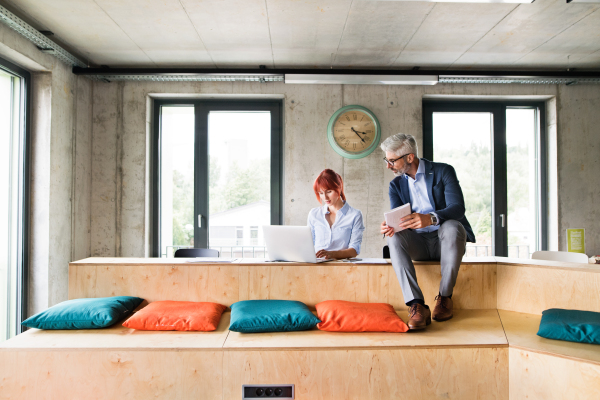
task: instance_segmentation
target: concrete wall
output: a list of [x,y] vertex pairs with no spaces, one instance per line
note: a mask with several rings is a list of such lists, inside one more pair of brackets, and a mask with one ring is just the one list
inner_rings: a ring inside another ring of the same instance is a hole
[[3,24],[0,24],[0,56],[32,72],[31,159],[30,239],[29,288],[28,314],[31,315],[67,299],[68,261],[89,256],[90,251],[91,140],[92,118],[91,112],[92,82],[88,79],[75,76],[71,72],[71,67],[51,56],[42,53],[32,44]]
[[284,214],[286,224],[304,225],[309,209],[318,205],[312,192],[312,181],[323,168],[332,168],[343,176],[349,202],[363,212],[367,228],[363,243],[362,256],[379,256],[384,242],[377,231],[383,212],[388,209],[387,186],[393,176],[385,168],[380,150],[360,160],[347,160],[336,154],[327,142],[326,127],[330,117],[340,107],[351,104],[365,105],[376,114],[382,126],[382,140],[397,132],[412,133],[422,145],[422,100],[424,96],[544,96],[549,99],[549,133],[555,144],[549,149],[558,161],[551,176],[553,180],[550,213],[556,222],[551,240],[551,249],[565,249],[564,230],[568,227],[586,228],[588,254],[600,254],[600,237],[593,221],[597,213],[594,201],[600,190],[593,182],[593,176],[600,174],[600,165],[594,153],[600,143],[600,115],[596,112],[600,98],[600,86],[500,85],[438,85],[433,87],[340,85],[286,85],[282,83],[137,83],[129,82],[109,83],[95,82],[93,90],[92,238],[91,253],[96,256],[144,256],[148,254],[148,223],[149,205],[147,149],[147,135],[150,124],[146,107],[150,96],[157,94],[181,94],[201,96],[283,96],[285,103],[285,167]]
[[566,228],[585,228],[586,254],[591,255],[600,255],[600,210],[599,206],[600,198],[600,156],[600,91],[600,85],[581,86],[561,86],[558,91],[557,102],[558,125],[557,144],[558,199],[559,243],[560,250],[566,250]]

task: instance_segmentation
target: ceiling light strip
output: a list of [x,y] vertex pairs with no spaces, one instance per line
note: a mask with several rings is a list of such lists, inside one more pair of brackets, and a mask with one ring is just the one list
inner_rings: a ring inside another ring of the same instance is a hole
[[50,40],[44,35],[8,10],[4,7],[0,5],[0,20],[21,35],[32,42],[41,50],[56,57],[63,62],[72,66],[87,67],[87,64],[83,62],[71,54],[54,42]]
[[207,75],[111,75],[107,74],[105,75],[96,75],[95,77],[100,80],[117,81],[142,81],[165,82],[193,82],[195,81],[204,82],[283,82],[284,78],[283,75],[217,75],[213,74]]
[[[361,0],[364,1],[376,1],[399,2],[424,2],[445,3],[504,3],[532,3],[536,0]],[[578,0],[581,1],[599,1],[597,0]]]
[[500,77],[482,76],[478,77],[472,76],[439,76],[439,83],[484,84],[573,84],[577,83],[582,84],[600,84],[600,78],[570,77]]
[[285,84],[357,84],[380,85],[434,85],[438,83],[438,75],[399,75],[379,74],[375,75],[357,74],[285,74]]

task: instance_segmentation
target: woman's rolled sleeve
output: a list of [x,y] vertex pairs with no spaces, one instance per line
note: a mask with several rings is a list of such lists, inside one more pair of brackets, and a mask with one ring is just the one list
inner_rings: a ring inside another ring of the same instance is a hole
[[350,240],[349,244],[349,248],[354,248],[357,254],[360,254],[361,246],[363,235],[365,228],[363,221],[362,213],[358,209],[356,216],[353,222]]

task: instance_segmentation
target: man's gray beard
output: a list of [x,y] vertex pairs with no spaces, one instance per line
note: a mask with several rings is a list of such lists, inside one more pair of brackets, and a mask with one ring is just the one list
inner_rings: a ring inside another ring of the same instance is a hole
[[403,175],[410,169],[411,165],[412,164],[405,164],[402,170],[398,170],[397,172],[393,172],[395,176],[401,176]]

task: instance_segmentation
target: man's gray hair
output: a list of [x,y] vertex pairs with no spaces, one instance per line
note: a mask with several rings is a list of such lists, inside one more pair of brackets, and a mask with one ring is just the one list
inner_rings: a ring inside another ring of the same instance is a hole
[[398,133],[386,139],[381,145],[381,149],[385,152],[391,152],[399,156],[402,156],[406,154],[413,153],[417,157],[418,150],[418,146],[416,140],[413,135]]

